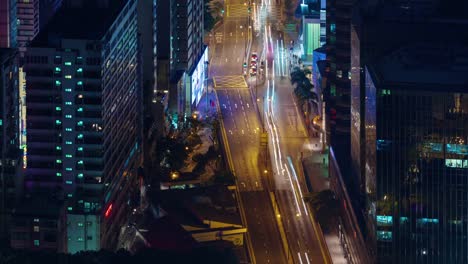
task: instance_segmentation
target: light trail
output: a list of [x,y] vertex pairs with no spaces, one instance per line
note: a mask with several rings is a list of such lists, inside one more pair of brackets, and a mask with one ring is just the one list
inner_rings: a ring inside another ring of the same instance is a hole
[[303,253],[305,254],[306,260],[308,264],[310,264],[310,262],[307,252]]
[[293,173],[296,184],[299,191],[300,196],[303,206],[304,210],[306,214],[307,216],[308,214],[307,208],[305,204],[304,199],[300,185],[298,179],[297,175],[294,168],[294,165],[290,156],[288,156],[287,159],[291,168],[292,173]]

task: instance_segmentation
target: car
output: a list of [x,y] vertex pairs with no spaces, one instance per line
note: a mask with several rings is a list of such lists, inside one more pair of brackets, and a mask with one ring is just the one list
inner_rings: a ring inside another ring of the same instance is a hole
[[258,60],[258,56],[256,52],[253,52],[251,56],[251,58],[253,61],[257,61]]
[[252,59],[250,66],[253,67],[257,67],[257,62],[253,60]]
[[258,73],[257,72],[256,68],[251,68],[250,71],[250,76],[254,76]]

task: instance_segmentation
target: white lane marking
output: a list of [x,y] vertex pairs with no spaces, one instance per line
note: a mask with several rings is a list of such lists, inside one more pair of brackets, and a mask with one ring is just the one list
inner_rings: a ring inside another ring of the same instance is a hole
[[307,252],[303,253],[305,254],[306,260],[308,264],[310,264],[310,262]]
[[299,260],[301,264],[303,264],[303,262],[300,254],[298,251],[297,255],[298,253]]

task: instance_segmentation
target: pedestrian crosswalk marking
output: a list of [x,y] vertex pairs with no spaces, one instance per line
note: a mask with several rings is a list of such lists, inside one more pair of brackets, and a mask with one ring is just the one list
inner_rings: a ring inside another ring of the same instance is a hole
[[244,76],[240,75],[232,75],[230,76],[217,76],[213,77],[213,84],[216,89],[223,88],[246,88],[248,87],[245,79]]
[[230,17],[247,17],[248,15],[248,7],[242,4],[231,4],[227,5],[227,16]]

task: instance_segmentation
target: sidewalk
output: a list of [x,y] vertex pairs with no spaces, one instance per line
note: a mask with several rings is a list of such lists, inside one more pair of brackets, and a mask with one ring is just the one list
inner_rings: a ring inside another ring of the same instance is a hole
[[[309,137],[312,148],[309,152],[304,152],[303,156],[302,165],[304,170],[307,186],[310,191],[318,192],[324,190],[329,189],[328,155],[328,151],[321,153],[322,145],[318,137]],[[323,234],[329,250],[332,260],[334,264],[344,264],[349,263],[345,257],[345,253],[341,244],[337,233],[333,231]]]
[[207,118],[211,119],[212,118],[216,118],[217,116],[217,110],[216,106],[218,103],[214,89],[212,86],[211,81],[208,81],[208,96],[206,92],[202,94],[202,96],[199,103],[196,108],[196,112],[198,110],[199,120],[204,120]]

